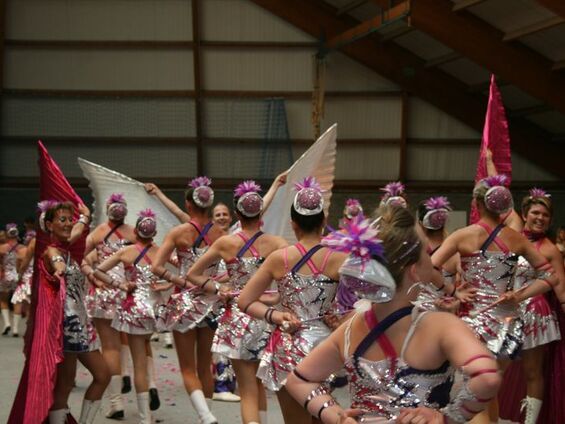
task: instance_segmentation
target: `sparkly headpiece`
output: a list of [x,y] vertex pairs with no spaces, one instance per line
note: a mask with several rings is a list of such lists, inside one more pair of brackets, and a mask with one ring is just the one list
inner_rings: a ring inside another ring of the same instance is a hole
[[138,219],[136,225],[136,229],[138,234],[141,238],[148,239],[155,237],[157,227],[156,214],[150,209],[146,209],[138,212]]
[[17,237],[19,233],[18,228],[16,223],[9,223],[5,225],[6,233],[9,237]]
[[486,208],[490,211],[498,215],[501,215],[507,212],[513,208],[513,199],[509,190],[506,186],[508,179],[506,175],[501,174],[485,178],[478,183],[488,188],[484,196],[484,203]]
[[532,198],[542,197],[549,198],[551,197],[551,194],[547,193],[545,190],[538,188],[533,188],[529,190],[529,197]]
[[381,240],[378,237],[378,229],[372,226],[370,221],[360,214],[343,225],[341,231],[334,231],[322,240],[322,244],[333,250],[350,253],[340,268],[340,284],[344,286],[359,299],[365,299],[378,303],[391,301],[396,289],[396,283],[385,265],[386,261]]
[[213,203],[214,199],[214,192],[210,186],[212,182],[211,179],[205,176],[201,176],[193,179],[189,182],[189,187],[194,189],[192,196],[194,203],[201,208],[206,208],[210,207]]
[[344,215],[349,219],[351,219],[356,216],[363,213],[363,210],[359,200],[351,198],[346,200]]
[[253,180],[248,180],[239,184],[234,191],[234,195],[237,200],[236,205],[237,210],[244,216],[250,218],[258,216],[261,212],[263,208],[263,200],[259,193],[261,191],[261,187]]
[[36,231],[34,230],[27,230],[25,234],[24,239],[23,241],[24,245],[28,245],[31,241],[32,239],[36,237]]
[[127,203],[123,194],[121,193],[112,193],[106,202],[107,208],[107,214],[110,219],[114,221],[123,221],[126,216],[128,211],[127,207]]
[[450,204],[447,198],[443,196],[439,196],[437,197],[431,197],[424,202],[424,205],[427,211],[422,220],[422,225],[426,228],[432,230],[439,230],[445,226],[451,210]]
[[37,206],[40,212],[40,215],[38,220],[39,224],[41,230],[45,232],[49,232],[48,231],[45,224],[45,216],[47,211],[55,207],[59,204],[59,202],[55,200],[43,200],[38,203]]
[[294,185],[297,192],[294,198],[293,207],[299,214],[307,216],[318,214],[323,211],[324,201],[323,199],[321,186],[317,182],[314,177],[306,177],[303,181]]
[[381,199],[381,205],[394,205],[403,207],[407,207],[406,199],[403,197],[405,193],[405,186],[400,182],[391,182],[384,186],[386,187],[379,189],[384,192],[384,193]]

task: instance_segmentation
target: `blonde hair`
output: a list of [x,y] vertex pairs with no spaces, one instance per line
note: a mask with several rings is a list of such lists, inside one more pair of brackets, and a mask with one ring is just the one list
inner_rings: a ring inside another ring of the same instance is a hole
[[416,221],[413,215],[405,208],[398,206],[385,206],[380,208],[381,216],[379,223],[379,237],[381,238],[387,260],[387,267],[397,284],[401,282],[405,271],[407,267],[418,262],[421,254],[422,244],[419,236],[416,230]]

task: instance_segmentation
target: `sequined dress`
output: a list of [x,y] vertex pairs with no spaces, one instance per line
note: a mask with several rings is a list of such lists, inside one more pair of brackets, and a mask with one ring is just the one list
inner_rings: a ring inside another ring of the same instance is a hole
[[[321,318],[325,314],[331,311],[334,298],[336,293],[338,282],[323,274],[324,265],[318,270],[311,261],[305,260],[307,253],[302,250],[303,257],[284,277],[276,281],[278,290],[281,297],[281,309],[292,313],[304,323],[297,331],[291,334],[282,331],[278,326],[272,332],[260,362],[257,377],[261,379],[266,389],[273,391],[277,391],[285,384],[287,376],[296,366],[313,348],[330,335],[331,331]],[[304,263],[308,263],[312,270],[313,275],[308,275],[297,273]],[[325,264],[330,253],[329,250],[323,263]],[[285,258],[287,250],[284,250]]]
[[[385,423],[394,423],[402,408],[430,407],[437,410],[446,406],[450,400],[450,392],[453,385],[455,369],[447,361],[435,370],[419,370],[408,365],[404,359],[405,351],[419,321],[427,312],[422,312],[414,319],[402,346],[399,358],[390,342],[384,335],[376,339],[388,358],[374,362],[361,356],[375,341],[370,332],[354,351],[350,353],[350,343],[351,323],[361,314],[356,314],[347,324],[344,343],[345,367],[348,376],[351,401],[351,408],[358,408],[367,411],[358,422]],[[369,328],[375,329],[377,322],[374,312],[370,310],[362,314]],[[410,307],[393,313],[398,315],[398,319],[410,314]]]
[[16,242],[12,247],[3,257],[3,273],[2,277],[0,281],[0,292],[9,292],[15,289],[18,282],[18,275],[16,266],[17,258],[17,251],[18,245]]
[[[112,320],[125,298],[125,292],[113,287],[107,287],[99,288],[91,285],[87,299],[87,309],[90,317],[104,319]],[[118,226],[112,228],[106,236],[96,247],[99,264],[125,246],[132,244],[120,234],[118,230]],[[122,264],[120,264],[107,273],[118,281],[124,280],[124,269]],[[111,237],[113,233],[119,238],[112,241]]]
[[[159,331],[175,331],[184,333],[197,327],[215,326],[215,321],[220,308],[220,302],[218,296],[205,293],[199,290],[188,289],[176,287],[174,292],[170,297],[166,304],[159,306],[158,310],[157,327]],[[209,245],[206,234],[211,227],[210,223],[201,230],[193,223],[199,232],[199,236],[195,242],[193,247],[181,250],[177,248],[177,253],[180,269],[180,275],[184,277],[188,272],[189,268],[207,251],[208,246],[200,248],[201,241],[205,241]],[[205,275],[211,276],[216,274],[218,264],[215,264],[205,271]]]
[[16,288],[12,297],[11,302],[14,304],[25,302],[30,303],[31,297],[31,282],[33,275],[33,269],[34,259],[32,259],[23,274]]
[[152,290],[151,284],[157,281],[157,277],[151,272],[151,262],[142,263],[140,258],[132,265],[125,267],[125,277],[127,281],[135,283],[135,287],[132,292],[128,293],[120,308],[117,312],[112,322],[112,327],[121,332],[134,335],[139,335],[152,334],[156,328],[156,309],[158,304],[162,301],[160,292]]
[[99,346],[95,330],[87,314],[85,303],[85,299],[87,291],[85,278],[80,269],[78,263],[71,258],[70,254],[66,253],[66,270],[64,276],[66,284],[66,294],[64,304],[63,343],[63,351],[71,353],[83,353],[97,350]]
[[[475,298],[461,314],[462,320],[466,322],[492,353],[499,358],[514,358],[519,351],[523,341],[523,324],[518,315],[518,310],[499,305],[486,311],[473,316],[473,312],[478,311],[496,301],[504,293],[513,289],[518,256],[508,250],[501,240],[497,239],[495,231],[489,231],[490,235],[479,251],[473,254],[461,257],[462,281],[477,289]],[[494,241],[501,250],[497,251],[487,251],[488,246]]]
[[[229,301],[225,307],[224,311],[218,321],[218,327],[215,333],[212,346],[212,352],[219,353],[231,359],[238,359],[255,361],[259,360],[270,336],[270,326],[263,320],[254,318],[240,311],[237,305],[237,297]],[[254,256],[245,258],[243,255],[247,249],[244,249],[252,238],[248,240],[244,239],[246,243],[233,260],[226,263],[231,289],[240,292],[251,277],[256,271],[264,260],[252,246],[247,246]]]
[[[441,298],[445,295],[443,291],[438,289],[434,284],[430,282],[431,283],[423,283],[419,284],[419,291],[417,299],[413,303],[419,310],[424,311],[432,311],[437,309],[435,302]],[[455,279],[455,275],[443,270],[442,272],[443,278],[445,283],[453,284]]]
[[[561,336],[558,322],[556,314],[550,306],[545,296],[543,294],[526,299],[520,305],[520,315],[524,325],[524,338],[523,349],[525,350],[534,348],[551,342],[556,340],[560,340]],[[536,272],[527,261],[525,258],[519,256],[515,281],[515,288],[518,289],[529,282],[536,279]]]

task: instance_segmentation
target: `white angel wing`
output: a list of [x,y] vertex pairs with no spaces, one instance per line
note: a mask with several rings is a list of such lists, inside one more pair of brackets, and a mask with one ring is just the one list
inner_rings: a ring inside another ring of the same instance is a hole
[[295,194],[294,183],[299,181],[308,176],[314,176],[324,191],[324,209],[327,216],[329,210],[335,173],[337,124],[333,124],[290,168],[286,184],[278,189],[270,206],[263,216],[263,228],[266,233],[282,236],[290,243],[297,242],[290,224],[290,210]]
[[135,225],[138,212],[149,207],[156,213],[157,219],[157,234],[155,237],[155,243],[161,244],[165,236],[174,226],[179,225],[179,221],[161,202],[157,197],[149,195],[146,191],[142,183],[125,175],[78,157],[78,163],[82,170],[84,175],[89,181],[89,185],[92,191],[94,199],[94,205],[93,222],[96,226],[105,221],[105,210],[104,206],[107,198],[113,193],[123,193],[126,199],[128,206],[128,213],[125,222],[131,225]]

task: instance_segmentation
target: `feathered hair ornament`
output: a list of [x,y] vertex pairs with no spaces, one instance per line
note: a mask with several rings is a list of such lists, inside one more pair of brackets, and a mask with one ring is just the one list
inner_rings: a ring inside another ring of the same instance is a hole
[[422,225],[426,228],[432,230],[437,230],[441,229],[445,226],[451,210],[450,204],[447,198],[443,196],[439,196],[435,197],[431,197],[424,202],[424,205],[427,211],[422,220]]
[[382,188],[380,190],[384,192],[381,201],[381,205],[395,205],[405,207],[407,206],[406,200],[404,197],[405,191],[405,187],[403,183],[399,182],[390,182]]
[[192,198],[195,204],[199,207],[205,209],[209,207],[213,204],[214,198],[214,192],[210,186],[212,182],[211,179],[205,176],[201,176],[193,179],[189,182],[189,187],[193,188]]
[[529,196],[530,198],[543,197],[549,198],[552,196],[544,190],[540,188],[533,188],[529,190]]
[[106,203],[107,207],[107,214],[109,219],[115,222],[120,222],[124,221],[128,211],[127,207],[127,203],[123,194],[121,193],[112,193],[109,197]]
[[151,209],[147,208],[148,209],[142,210],[138,213],[138,219],[136,223],[136,229],[138,234],[141,238],[148,239],[155,237],[157,225],[156,215]]
[[16,223],[8,223],[7,225],[6,223],[5,229],[8,236],[13,237],[17,237],[19,233],[18,228]]
[[108,205],[110,205],[114,203],[118,203],[125,204],[127,203],[123,193],[112,193],[109,197],[106,203]]
[[261,212],[263,208],[263,200],[259,193],[261,191],[261,187],[253,180],[248,180],[239,184],[234,191],[235,206],[238,212],[239,212],[244,216],[250,218],[258,216]]
[[[395,281],[386,267],[385,253],[381,241],[378,237],[378,229],[371,225],[371,221],[365,218],[360,214],[344,225],[340,231],[334,231],[322,240],[322,244],[333,250],[350,253],[340,268],[340,275],[341,297],[344,292],[349,292],[357,299],[365,299],[377,303],[388,302],[393,298],[396,288]],[[350,303],[354,299],[349,299]]]
[[500,174],[485,178],[479,182],[488,188],[484,196],[484,204],[487,209],[495,214],[500,215],[507,213],[513,206],[513,200],[511,192],[507,187],[508,182],[508,178],[505,174]]
[[297,213],[307,216],[315,215],[323,211],[324,202],[322,194],[322,189],[320,185],[314,177],[310,176],[300,182],[294,184],[294,187],[297,192],[294,198],[293,206]]
[[345,208],[344,213],[347,218],[350,219],[363,213],[363,209],[358,199],[351,198],[346,200]]
[[487,177],[482,180],[486,187],[491,188],[495,187],[496,186],[500,186],[507,187],[508,182],[508,178],[506,175],[502,174],[497,174],[499,175],[495,175]]

